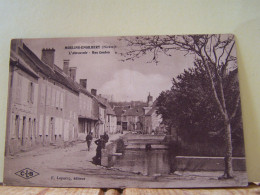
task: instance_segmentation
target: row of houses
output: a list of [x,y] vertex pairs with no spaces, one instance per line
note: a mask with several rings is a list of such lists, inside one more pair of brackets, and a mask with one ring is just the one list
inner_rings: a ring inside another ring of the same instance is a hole
[[153,97],[149,94],[147,97],[147,101],[145,102],[135,102],[114,104],[114,110],[116,114],[117,118],[117,125],[118,131],[125,130],[131,131],[144,134],[165,134],[166,132],[165,128],[163,124],[162,117],[156,113],[157,109],[157,104],[156,106],[157,100],[153,101]]
[[80,83],[75,82],[76,74],[76,67],[70,67],[69,60],[64,60],[62,69],[54,63],[55,55],[55,49],[50,48],[42,49],[41,60],[24,44],[22,40],[12,40],[11,45],[9,76],[9,92],[7,119],[6,144],[6,155],[12,154],[38,146],[43,146],[51,144],[62,144],[77,140],[80,136],[92,132],[94,137],[99,138],[104,132],[113,133],[117,133],[117,122],[115,113],[107,101],[103,98],[97,95],[97,89],[92,89],[90,93],[87,89],[87,79],[80,79]]
[[105,132],[109,134],[120,133],[124,131],[134,131],[138,130],[145,134],[151,134],[154,132],[163,132],[161,116],[156,114],[156,102],[150,94],[147,98],[147,102],[142,102],[130,104],[110,104],[107,99],[98,94],[96,89],[87,90],[87,78],[80,79],[78,84],[75,80],[76,78],[76,67],[70,67],[70,60],[63,60],[63,70],[55,64],[55,49],[49,48],[42,49],[41,59],[39,59],[31,49],[21,40],[12,40],[11,45],[9,76],[9,93],[7,117],[6,146],[6,155],[12,154],[38,146],[43,146],[51,144],[58,145],[71,142],[80,138],[83,139],[88,133],[92,132],[94,137],[98,138]]

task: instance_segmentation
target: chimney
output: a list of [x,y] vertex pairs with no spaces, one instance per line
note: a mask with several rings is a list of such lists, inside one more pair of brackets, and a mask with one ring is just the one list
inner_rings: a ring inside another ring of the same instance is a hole
[[98,95],[97,94],[97,90],[95,89],[91,89],[91,94],[94,96]]
[[67,75],[69,75],[69,60],[64,60],[63,63],[63,72]]
[[69,74],[70,78],[74,81],[76,80],[76,69],[78,68],[74,67],[69,67]]
[[85,88],[83,89],[87,89],[87,79],[80,79],[80,85],[83,87]]
[[42,49],[42,54],[41,59],[44,63],[48,64],[52,69],[54,65],[55,50],[54,48],[50,49],[52,48],[44,48],[46,49]]

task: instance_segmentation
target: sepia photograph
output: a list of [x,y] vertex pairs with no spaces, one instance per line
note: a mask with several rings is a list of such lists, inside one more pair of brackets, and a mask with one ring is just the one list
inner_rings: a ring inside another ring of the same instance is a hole
[[230,34],[209,34],[193,35],[174,35],[64,38],[12,39],[10,47],[9,82],[4,171],[4,185],[17,186],[121,188],[183,188],[248,186],[246,167],[242,117],[236,51],[235,36]]

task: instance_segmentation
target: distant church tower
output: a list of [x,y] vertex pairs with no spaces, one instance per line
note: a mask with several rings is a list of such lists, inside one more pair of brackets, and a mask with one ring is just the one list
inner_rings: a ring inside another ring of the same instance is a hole
[[150,107],[152,106],[153,102],[153,98],[150,94],[150,91],[149,94],[147,98],[147,106]]

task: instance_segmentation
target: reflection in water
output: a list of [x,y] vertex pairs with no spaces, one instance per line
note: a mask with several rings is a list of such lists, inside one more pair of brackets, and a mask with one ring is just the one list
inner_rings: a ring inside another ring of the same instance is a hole
[[139,172],[144,175],[147,175],[152,176],[156,174],[169,174],[170,172],[169,159],[168,153],[169,154],[167,150],[148,150],[150,151],[144,150],[125,150],[124,155],[120,156],[111,156],[109,160],[109,167],[112,167],[117,168],[124,171],[131,172]]

